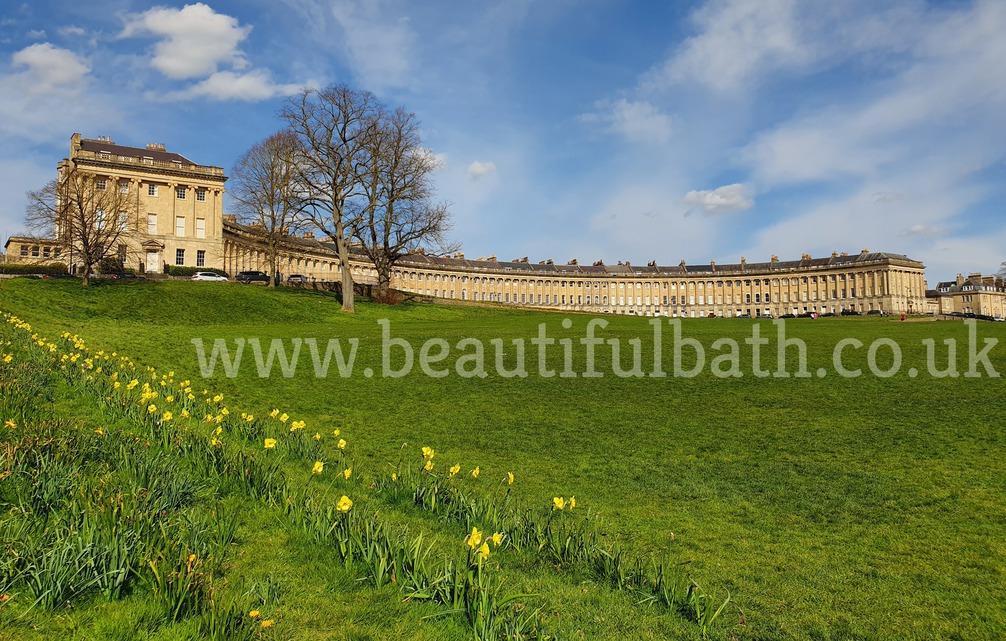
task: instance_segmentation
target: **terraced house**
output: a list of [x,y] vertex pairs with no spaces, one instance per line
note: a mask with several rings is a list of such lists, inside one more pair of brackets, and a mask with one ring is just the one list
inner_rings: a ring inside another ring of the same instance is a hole
[[[857,254],[837,253],[815,258],[806,253],[798,260],[780,260],[774,255],[766,262],[723,264],[633,265],[629,263],[580,265],[576,259],[560,265],[551,260],[532,263],[526,258],[501,262],[493,256],[467,261],[462,254],[446,257],[429,256],[420,250],[400,260],[393,270],[391,284],[394,289],[435,298],[600,313],[693,317],[750,315],[756,316],[879,310],[895,313],[927,311],[925,265],[902,254],[863,250]],[[135,219],[118,222],[129,229],[119,253],[124,264],[141,272],[163,272],[165,265],[222,269],[233,275],[242,270],[268,270],[268,252],[261,229],[239,224],[234,216],[224,214],[225,172],[219,167],[197,164],[157,143],[141,148],[117,145],[107,138],[86,139],[75,133],[71,138],[70,155],[58,165],[61,172],[75,166],[92,172],[106,189],[119,189],[137,199]],[[342,267],[332,244],[309,233],[285,238],[279,251],[279,275],[300,274],[315,282],[339,282]],[[12,237],[8,242],[9,260],[40,262],[43,252],[58,258],[59,242]],[[376,283],[376,270],[361,252],[350,262],[355,282]]]

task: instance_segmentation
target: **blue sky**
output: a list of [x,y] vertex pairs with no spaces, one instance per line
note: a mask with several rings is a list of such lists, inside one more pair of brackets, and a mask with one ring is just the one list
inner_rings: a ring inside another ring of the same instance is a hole
[[994,272],[1006,257],[1003,205],[1006,189],[1006,3],[1001,1],[744,0],[650,3],[615,0],[525,0],[429,2],[398,0],[215,0],[188,4],[133,1],[14,0],[0,8],[0,234],[5,236],[22,230],[24,192],[50,179],[74,132],[135,146],[157,141],[199,163],[230,167],[245,149],[282,126],[276,114],[286,97],[302,88],[343,81],[417,113],[427,144],[444,162],[436,177],[439,198],[452,203],[455,236],[469,256],[642,263],[655,259],[662,264],[753,261],[868,249],[904,253],[927,263],[929,284],[969,271]]

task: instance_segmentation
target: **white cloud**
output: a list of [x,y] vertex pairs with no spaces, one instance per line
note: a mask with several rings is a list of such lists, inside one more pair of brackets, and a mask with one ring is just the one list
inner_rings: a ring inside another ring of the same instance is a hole
[[125,38],[147,35],[154,35],[163,39],[155,45],[151,65],[170,79],[184,79],[211,76],[223,63],[239,70],[246,66],[246,61],[238,46],[249,34],[251,27],[240,26],[236,18],[218,13],[204,3],[196,3],[182,8],[156,7],[128,17],[120,37]]
[[34,29],[25,33],[25,37],[29,39],[42,39],[46,37],[46,32],[43,30],[34,30]]
[[13,77],[13,82],[21,85],[24,90],[34,94],[47,94],[54,91],[76,92],[82,89],[91,68],[86,61],[69,50],[57,47],[48,42],[29,46],[15,53],[12,57],[12,67],[17,70],[25,70]]
[[202,81],[183,90],[169,93],[162,96],[168,100],[184,100],[203,97],[215,100],[233,100],[256,101],[263,100],[276,96],[291,95],[303,89],[303,85],[289,84],[276,84],[272,82],[269,72],[265,70],[255,70],[244,74],[228,71],[219,71]]
[[497,170],[496,164],[492,162],[487,162],[473,161],[468,168],[468,176],[473,180],[478,180],[484,177],[495,173]]
[[621,136],[631,143],[642,144],[665,144],[671,136],[672,131],[671,118],[648,101],[630,101],[623,98],[613,102],[603,101],[596,105],[597,111],[580,117],[581,121],[590,123],[599,122],[605,125],[607,131]]
[[91,65],[87,60],[68,50],[46,43],[32,45],[17,52],[11,58],[12,73],[0,76],[0,94],[5,98],[0,103],[0,134],[39,143],[63,139],[73,131],[79,131],[86,126],[102,127],[121,118],[116,106],[107,104],[101,93],[89,91],[92,85]]
[[684,198],[684,203],[700,208],[707,215],[728,214],[747,210],[754,206],[754,201],[744,184],[732,184],[709,190],[689,191]]

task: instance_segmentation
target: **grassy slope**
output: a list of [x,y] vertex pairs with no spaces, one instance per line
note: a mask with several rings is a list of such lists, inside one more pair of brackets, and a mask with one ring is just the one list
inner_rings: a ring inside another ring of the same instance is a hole
[[[540,502],[569,493],[605,515],[612,533],[642,550],[673,549],[708,589],[731,590],[748,626],[735,632],[757,638],[998,638],[1006,634],[1003,582],[1006,552],[1001,535],[1006,524],[1002,386],[999,379],[874,378],[718,379],[707,373],[695,379],[616,379],[609,374],[599,379],[429,378],[415,373],[404,379],[316,377],[305,367],[295,378],[260,381],[249,367],[235,380],[218,375],[212,386],[258,414],[277,406],[316,427],[347,423],[362,475],[395,459],[402,442],[436,447],[445,464],[482,465],[484,478],[498,478],[512,468],[524,498]],[[462,338],[531,338],[543,322],[551,335],[561,335],[561,315],[436,306],[362,307],[353,318],[342,315],[333,299],[323,295],[206,283],[123,284],[81,290],[74,283],[18,281],[0,283],[0,307],[23,317],[51,336],[65,329],[82,333],[92,345],[117,349],[142,362],[196,376],[199,370],[190,338],[361,338],[359,370],[380,367],[378,318],[391,318],[393,335],[411,338],[415,346],[438,335],[453,345]],[[922,338],[958,337],[960,362],[966,360],[966,331],[960,323],[901,323],[883,319],[794,320],[787,328],[810,344],[810,368],[830,367],[832,344],[850,335],[868,343],[882,335],[896,340],[905,352],[905,368],[925,364]],[[607,612],[620,623],[591,621],[592,605],[554,582],[545,602],[577,610],[588,637],[661,635],[659,623],[618,606]],[[686,321],[685,332],[708,346],[720,336],[748,337],[753,320]],[[650,336],[645,318],[612,318],[603,336]],[[1006,344],[992,351],[995,367],[1006,373]],[[1006,338],[1001,325],[981,324],[981,334]],[[588,318],[575,316],[570,335],[578,340]],[[775,331],[763,320],[763,334]]]

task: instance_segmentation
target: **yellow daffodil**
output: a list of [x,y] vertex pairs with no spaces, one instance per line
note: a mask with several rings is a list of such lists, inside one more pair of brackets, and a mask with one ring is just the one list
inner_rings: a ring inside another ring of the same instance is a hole
[[277,440],[272,438],[266,438],[264,441],[264,445],[265,449],[274,449],[277,443]]
[[119,389],[121,384],[120,383],[119,381],[115,381],[113,384],[113,388],[115,389]]
[[312,474],[317,475],[323,473],[324,463],[320,461],[316,461],[312,469]]
[[428,461],[434,458],[436,452],[431,448],[427,446],[423,446],[421,449],[423,458]]
[[337,446],[340,450],[344,450],[346,447],[346,442],[344,439],[340,439],[337,444]]
[[332,435],[337,437],[340,436],[340,432],[341,433],[339,429],[335,429],[334,431],[333,429]]
[[487,542],[483,542],[483,543],[479,549],[479,553],[481,560],[485,560],[489,558],[490,552],[489,547]]
[[472,470],[471,474],[473,478],[478,478],[480,471],[480,467],[478,466]]
[[224,398],[224,394],[217,394],[217,395],[213,397],[213,402],[217,403],[221,402]]
[[156,405],[152,404],[150,404],[147,408],[148,413],[152,414],[156,412],[158,410],[157,409]]
[[392,483],[397,481],[397,474],[393,472],[391,476]]
[[482,542],[482,533],[478,531],[476,527],[473,526],[472,532],[466,537],[466,542],[469,547],[473,550],[477,549]]
[[284,423],[289,419],[289,415],[287,413],[283,413],[279,418],[280,421]]
[[255,619],[253,618],[257,618],[260,616],[260,612],[257,610],[253,610],[249,612],[249,617]]
[[431,460],[426,460],[426,461],[424,465],[424,470],[427,471],[432,471],[434,467],[435,463]]
[[225,406],[224,408],[222,408],[220,413],[224,416],[230,415],[228,410]]
[[100,436],[103,435],[104,435],[104,431],[100,428],[98,428],[94,430],[94,433]]
[[185,409],[183,409],[180,414],[183,419],[187,419],[190,417],[190,413]]
[[321,439],[321,437],[320,433],[316,433],[313,438],[313,440],[318,441],[322,440]]
[[165,398],[166,403],[167,402],[169,402],[169,403],[174,401],[174,396],[172,395],[170,395]]
[[449,468],[450,476],[451,477],[455,476],[460,470],[460,465],[459,463]]
[[3,358],[3,362],[6,363],[10,363],[12,359],[12,354],[5,354]]
[[218,427],[214,430],[214,434],[217,436],[221,435],[223,430],[222,431],[222,427]]
[[246,420],[249,422],[253,422],[254,420],[254,415],[250,414],[248,414]]
[[269,416],[272,418],[274,418],[278,416],[279,412],[279,410],[274,408],[270,413]]
[[352,468],[346,468],[342,473],[342,474],[347,481],[350,477],[352,473]]
[[131,390],[135,388],[138,384],[138,380],[136,379],[132,379],[127,385],[127,390]]
[[10,429],[16,429],[17,425],[15,421],[11,419],[9,419],[5,421],[4,426]]
[[514,475],[512,472],[508,472],[507,475],[507,479],[508,485],[512,485],[514,482]]
[[216,437],[212,437],[210,441],[210,445],[214,447],[216,447],[220,442]]
[[276,622],[272,619],[266,619],[261,622],[260,627],[264,629],[264,628],[268,628],[272,627],[275,623]]
[[569,500],[569,509],[572,510],[576,507],[576,501],[575,496],[571,496]]
[[338,512],[344,513],[348,512],[351,508],[354,502],[347,497],[348,496],[343,495],[339,500],[336,506]]
[[553,497],[553,510],[564,510],[566,503],[563,497]]
[[167,422],[171,421],[173,419],[173,415],[171,411],[166,411],[162,416],[162,421]]

